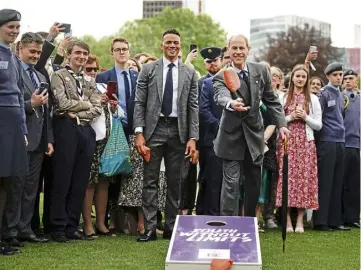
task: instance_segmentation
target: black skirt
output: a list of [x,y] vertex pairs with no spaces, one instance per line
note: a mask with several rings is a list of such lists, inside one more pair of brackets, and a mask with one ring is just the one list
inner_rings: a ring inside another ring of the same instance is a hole
[[25,145],[25,141],[23,132],[22,128],[21,111],[20,107],[0,107],[0,177],[21,176],[27,175],[28,171],[28,162],[27,153]]

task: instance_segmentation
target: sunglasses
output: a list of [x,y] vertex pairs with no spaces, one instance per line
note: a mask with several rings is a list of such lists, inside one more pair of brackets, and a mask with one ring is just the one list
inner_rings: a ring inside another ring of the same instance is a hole
[[86,72],[90,72],[95,71],[93,72],[98,72],[99,69],[96,67],[87,67],[85,68]]

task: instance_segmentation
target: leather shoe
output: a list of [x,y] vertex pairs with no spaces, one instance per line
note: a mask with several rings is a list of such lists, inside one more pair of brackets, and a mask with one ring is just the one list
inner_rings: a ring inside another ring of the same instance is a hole
[[338,226],[330,226],[331,229],[339,231],[348,231],[351,229],[348,227],[346,227],[342,225]]
[[346,223],[345,225],[349,227],[358,228],[360,229],[360,223],[356,222],[352,222],[354,223]]
[[314,226],[313,229],[319,231],[329,232],[332,231],[332,228],[329,227],[324,225],[316,225],[318,226]]
[[150,230],[146,230],[144,234],[137,238],[137,242],[146,242],[153,241],[157,240],[157,236],[156,231]]
[[20,242],[17,238],[13,237],[9,238],[4,240],[8,243],[9,246],[14,247],[24,247],[24,243]]
[[57,233],[50,233],[50,236],[53,241],[60,243],[64,243],[68,242],[68,238],[65,237],[65,235]]
[[18,237],[19,240],[24,241],[30,242],[33,243],[45,243],[49,241],[49,239],[44,237],[39,237],[34,234],[31,234],[27,235],[23,235],[20,237]]
[[88,236],[78,231],[75,231],[75,232],[67,234],[66,235],[67,238],[73,240],[82,240],[89,241],[94,240],[94,238],[90,236]]
[[173,231],[165,230],[163,233],[163,239],[170,240],[172,236]]

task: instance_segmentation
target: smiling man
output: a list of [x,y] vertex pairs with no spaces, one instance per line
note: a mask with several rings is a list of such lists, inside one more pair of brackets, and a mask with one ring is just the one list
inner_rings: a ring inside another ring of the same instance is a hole
[[228,49],[231,61],[231,66],[237,72],[241,82],[241,85],[236,94],[238,98],[234,99],[223,78],[223,70],[213,77],[213,85],[215,93],[214,98],[217,104],[223,108],[223,111],[217,136],[214,142],[214,147],[215,153],[219,158],[223,159],[223,179],[220,203],[220,215],[227,216],[237,216],[239,212],[239,181],[241,173],[241,166],[243,162],[243,168],[248,168],[243,172],[245,176],[244,188],[245,192],[244,199],[244,208],[245,216],[255,216],[259,196],[261,179],[261,168],[263,160],[264,146],[264,130],[262,117],[260,117],[259,108],[261,100],[265,104],[278,129],[282,138],[290,133],[286,127],[286,122],[283,109],[277,97],[273,92],[270,75],[265,65],[257,63],[252,63],[247,61],[250,50],[247,38],[242,35],[235,35],[229,40]]
[[[27,151],[29,166],[29,174],[24,177],[14,177],[11,186],[12,191],[8,196],[5,214],[4,238],[13,246],[23,246],[19,241],[27,241],[35,243],[39,243],[48,241],[48,239],[37,237],[34,233],[31,227],[31,221],[34,209],[34,205],[39,183],[39,177],[43,160],[44,154],[51,156],[53,152],[53,142],[52,125],[45,126],[44,121],[50,123],[49,118],[47,103],[48,101],[48,87],[45,77],[34,68],[42,52],[42,46],[43,42],[41,36],[34,33],[28,32],[23,35],[20,41],[19,50],[19,56],[22,62],[22,75],[24,83],[24,97],[27,127],[28,131],[28,142]],[[40,87],[40,83],[46,83],[45,89]],[[42,93],[38,92],[43,89]]]
[[178,30],[173,29],[164,31],[161,42],[161,48],[163,52],[163,57],[154,62],[144,65],[139,76],[135,97],[134,122],[136,137],[136,146],[139,153],[144,154],[148,151],[146,147],[150,148],[150,161],[144,163],[143,204],[146,226],[145,234],[138,239],[141,243],[157,239],[156,231],[157,221],[157,186],[161,162],[164,156],[167,180],[167,194],[165,212],[165,224],[163,238],[170,239],[172,234],[177,213],[180,187],[180,168],[184,158],[193,156],[196,150],[196,140],[198,140],[198,101],[197,76],[194,70],[188,67],[178,60],[178,56],[181,46],[181,38]]
[[84,75],[82,70],[88,59],[90,51],[89,46],[85,43],[81,41],[73,41],[68,45],[67,52],[69,63],[65,68],[57,71],[53,74],[51,82],[51,91],[54,101],[54,119],[53,123],[56,145],[53,160],[53,167],[54,175],[51,193],[50,218],[51,230],[51,236],[54,241],[61,242],[65,242],[69,239],[82,240],[92,240],[93,238],[89,237],[78,231],[79,220],[86,191],[91,167],[91,163],[95,149],[95,133],[90,124],[93,120],[101,114],[101,102],[100,95],[95,88],[95,82],[94,78]]

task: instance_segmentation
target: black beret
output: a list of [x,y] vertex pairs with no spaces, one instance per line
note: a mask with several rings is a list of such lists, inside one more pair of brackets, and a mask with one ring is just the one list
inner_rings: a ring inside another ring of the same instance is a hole
[[1,10],[0,11],[0,26],[1,26],[8,22],[13,21],[20,21],[21,19],[21,15],[18,11],[10,9],[3,9]]
[[326,75],[329,75],[334,72],[339,71],[343,71],[343,67],[341,63],[337,62],[335,62],[330,64],[329,64],[324,71]]
[[200,53],[203,58],[207,61],[211,61],[221,57],[221,48],[217,47],[207,47],[202,49],[201,49]]
[[358,75],[355,71],[351,69],[347,69],[344,73],[343,75],[344,77],[349,75],[353,75],[358,76]]

